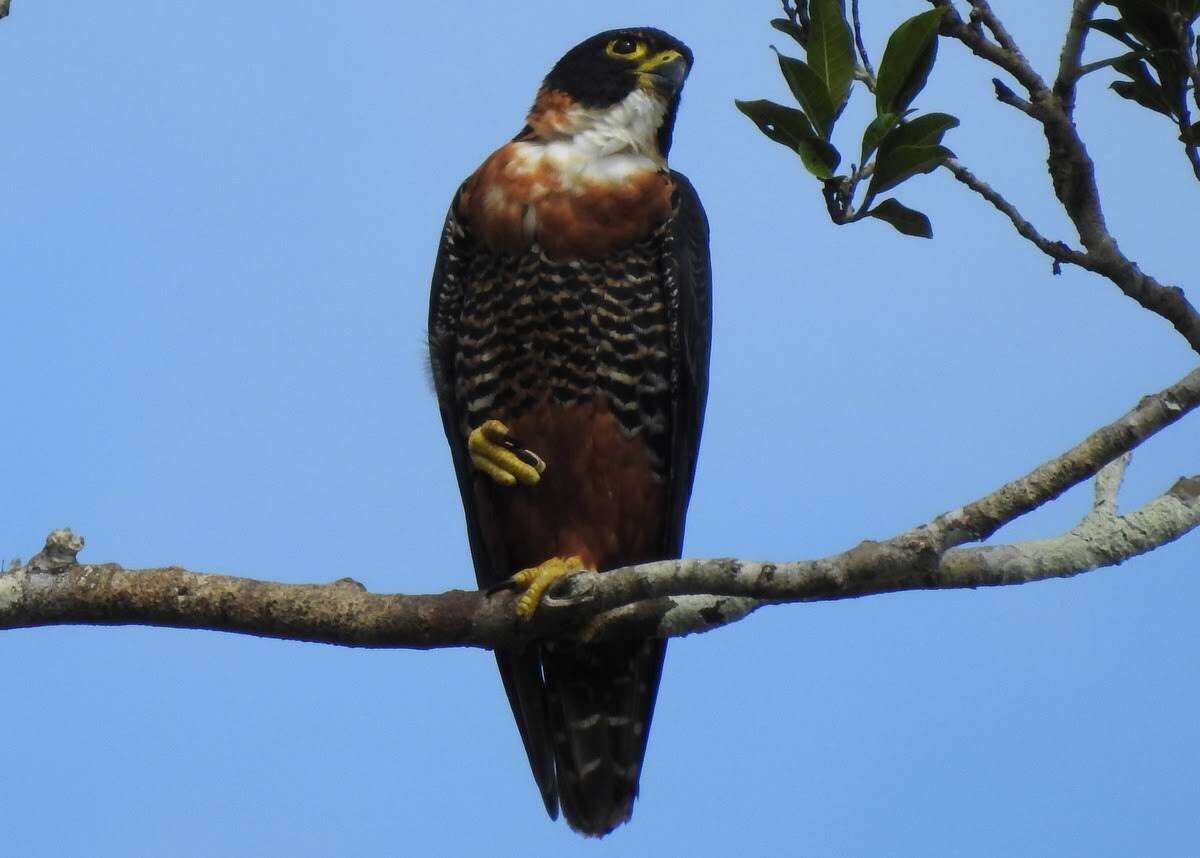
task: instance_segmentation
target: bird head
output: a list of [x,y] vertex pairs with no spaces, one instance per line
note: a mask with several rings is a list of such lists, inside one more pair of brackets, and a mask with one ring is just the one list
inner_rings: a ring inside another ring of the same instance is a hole
[[693,54],[687,46],[664,31],[652,28],[629,28],[602,32],[573,47],[554,66],[544,80],[528,120],[530,127],[541,137],[568,137],[604,125],[619,133],[624,125],[631,141],[642,135],[636,124],[651,125],[650,136],[659,157],[666,160],[683,84],[692,66]]

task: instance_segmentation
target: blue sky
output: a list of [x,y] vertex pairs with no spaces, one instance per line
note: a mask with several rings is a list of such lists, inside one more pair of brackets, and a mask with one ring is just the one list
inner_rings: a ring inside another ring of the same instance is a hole
[[[455,184],[518,129],[541,76],[570,45],[604,28],[648,24],[672,31],[696,51],[671,159],[698,187],[712,220],[716,294],[712,394],[686,549],[691,556],[813,557],[896,532],[986,492],[1062,450],[1196,364],[1181,338],[1103,281],[1068,268],[1061,277],[996,214],[943,173],[915,180],[897,195],[933,218],[935,241],[903,238],[881,223],[835,228],[794,156],[762,138],[731,101],[787,94],[767,45],[787,40],[767,26],[774,3],[532,2],[518,5],[272,2],[115,4],[17,1],[0,27],[5,139],[0,168],[0,280],[5,326],[0,432],[0,556],[30,556],[51,528],[68,525],[87,537],[86,560],[168,565],[302,583],[354,576],[375,591],[433,592],[472,584],[460,508],[421,354],[428,282],[441,220]],[[1154,555],[1074,580],[976,592],[920,593],[765,610],[730,629],[671,643],[635,820],[598,846],[545,819],[488,652],[369,652],[174,630],[59,628],[4,633],[0,813],[7,853],[20,856],[494,854],[1187,855],[1197,843],[1199,539],[1195,535]],[[1167,121],[1117,99],[1100,73],[1083,85],[1079,117],[1121,246],[1147,270],[1199,297],[1189,241],[1198,190]],[[991,99],[990,70],[947,43],[919,107],[962,117],[945,142],[1053,237],[1072,237],[1045,181],[1043,139],[1027,120]],[[1198,468],[1195,417],[1156,436],[1135,458],[1122,500],[1129,510]],[[1063,2],[997,5],[1031,59],[1048,69],[1067,13]],[[1063,531],[1087,509],[1085,486],[998,536],[1020,539]],[[876,59],[890,27],[925,3],[865,4]],[[842,142],[856,146],[862,94]]]

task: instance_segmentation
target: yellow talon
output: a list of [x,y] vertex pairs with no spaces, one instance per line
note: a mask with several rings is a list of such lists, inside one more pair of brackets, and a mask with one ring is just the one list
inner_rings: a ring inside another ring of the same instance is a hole
[[468,447],[473,465],[500,485],[511,486],[518,482],[527,485],[536,485],[546,467],[545,462],[533,452],[522,447],[511,437],[508,428],[498,420],[488,420],[469,433]]
[[471,456],[471,461],[477,469],[482,471],[500,485],[511,486],[516,483],[516,477],[482,456],[472,453]]
[[574,572],[583,571],[585,567],[580,556],[571,556],[566,558],[558,557],[550,558],[538,566],[522,570],[514,575],[510,580],[525,591],[517,601],[516,612],[520,618],[527,621],[531,619],[547,589],[559,579]]

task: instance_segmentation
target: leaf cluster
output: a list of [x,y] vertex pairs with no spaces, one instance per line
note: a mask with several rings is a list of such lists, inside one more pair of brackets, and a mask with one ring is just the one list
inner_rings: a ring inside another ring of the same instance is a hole
[[1090,21],[1091,28],[1112,37],[1130,49],[1128,53],[1094,65],[1098,67],[1109,65],[1126,79],[1112,82],[1111,87],[1118,95],[1170,118],[1180,126],[1181,138],[1190,145],[1200,144],[1200,123],[1191,123],[1187,99],[1191,77],[1188,69],[1195,69],[1200,49],[1192,30],[1200,14],[1200,0],[1105,0],[1118,14],[1117,18],[1101,18]]
[[[933,9],[906,20],[890,35],[876,77],[867,72],[866,57],[860,61],[842,0],[813,0],[805,6],[806,15],[771,21],[773,27],[792,36],[806,54],[803,60],[776,51],[780,70],[798,106],[792,107],[767,100],[737,101],[736,106],[757,125],[764,136],[795,151],[806,169],[823,183],[827,205],[834,223],[850,223],[869,216],[885,221],[904,234],[931,238],[929,218],[889,197],[874,205],[877,196],[918,174],[930,172],[954,156],[941,142],[946,131],[958,124],[957,118],[941,112],[916,115],[910,105],[925,86],[937,56],[937,31],[944,9]],[[862,81],[874,95],[876,116],[862,132],[858,164],[845,174],[836,174],[843,156],[832,140],[835,125],[845,109],[856,81]],[[855,205],[857,187],[864,181],[868,184],[859,204]]]

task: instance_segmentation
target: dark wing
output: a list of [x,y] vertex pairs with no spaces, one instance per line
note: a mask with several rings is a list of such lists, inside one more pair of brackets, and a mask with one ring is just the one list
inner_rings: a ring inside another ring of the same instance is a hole
[[[462,418],[456,393],[455,361],[458,325],[473,254],[477,252],[475,243],[454,210],[460,195],[456,192],[443,228],[432,279],[428,325],[430,364],[444,429],[451,452],[465,514],[468,536],[477,580],[481,587],[494,584],[507,573],[498,570],[486,547],[475,503],[474,475],[462,431]],[[498,650],[495,654],[505,689],[532,769],[548,813],[555,819],[558,811],[553,752],[547,725],[546,703],[538,654],[533,648]]]
[[672,330],[672,405],[668,471],[668,505],[665,557],[681,557],[686,512],[690,496],[699,447],[707,395],[711,330],[711,276],[708,220],[695,190],[684,174],[672,170],[671,176],[675,184],[675,212],[664,248],[664,267]]

